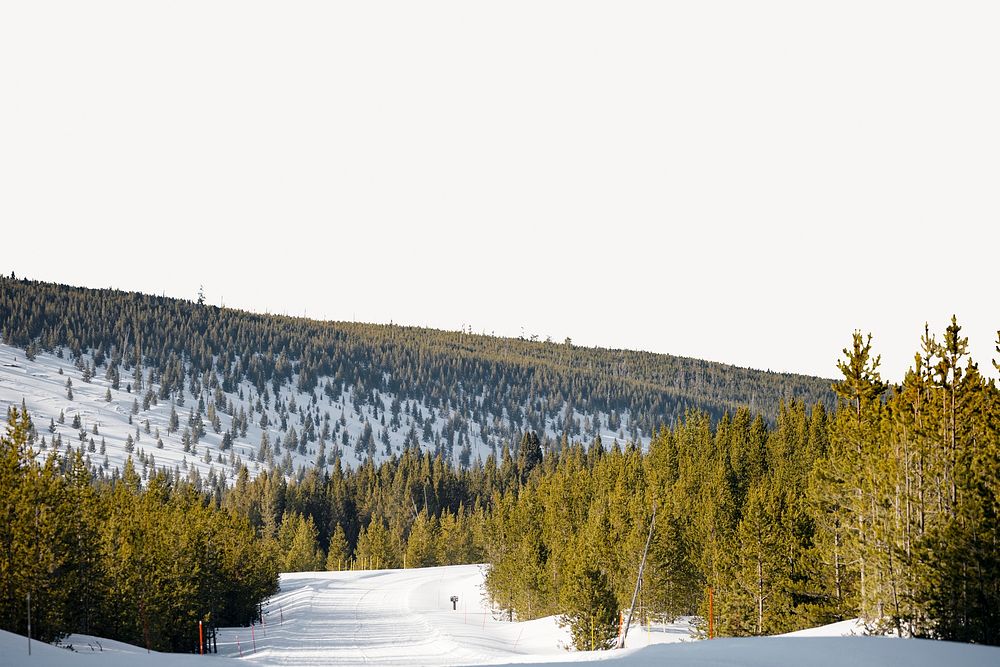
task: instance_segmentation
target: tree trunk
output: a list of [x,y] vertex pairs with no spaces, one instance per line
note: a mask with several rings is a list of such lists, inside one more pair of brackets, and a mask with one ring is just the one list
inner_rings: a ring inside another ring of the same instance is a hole
[[763,589],[763,566],[761,558],[757,558],[758,590],[758,609],[757,632],[758,636],[762,634],[763,616],[763,602],[764,598]]

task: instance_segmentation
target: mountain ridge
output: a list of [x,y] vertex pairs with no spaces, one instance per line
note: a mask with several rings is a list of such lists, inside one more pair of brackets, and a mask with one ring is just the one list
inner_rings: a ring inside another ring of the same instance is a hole
[[505,445],[515,450],[524,432],[537,432],[546,450],[574,441],[646,445],[657,427],[674,423],[690,410],[704,411],[714,420],[745,406],[772,422],[782,401],[834,406],[828,379],[757,370],[659,353],[606,349],[405,326],[338,322],[256,313],[122,290],[83,288],[0,276],[0,332],[6,352],[23,349],[27,363],[40,363],[37,373],[71,377],[78,395],[54,383],[32,383],[30,367],[20,376],[12,369],[0,371],[8,386],[1,398],[11,406],[26,398],[36,421],[51,422],[59,415],[79,415],[88,429],[106,417],[106,396],[112,394],[123,423],[107,429],[115,463],[124,463],[124,441],[142,437],[132,419],[156,429],[167,451],[183,452],[183,459],[167,462],[194,465],[192,450],[206,457],[202,475],[224,461],[281,467],[286,474],[310,465],[380,461],[412,446],[435,453],[463,468],[499,455]]

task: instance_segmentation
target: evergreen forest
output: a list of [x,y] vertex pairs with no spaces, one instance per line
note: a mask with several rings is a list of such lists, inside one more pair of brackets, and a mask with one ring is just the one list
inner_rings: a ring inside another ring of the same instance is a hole
[[[487,563],[486,587],[497,617],[521,620],[556,614],[570,627],[576,648],[608,648],[630,603],[652,521],[652,536],[635,613],[662,618],[697,615],[707,633],[711,595],[713,631],[722,636],[765,635],[859,617],[874,632],[1000,645],[1000,389],[979,371],[956,319],[940,335],[925,331],[911,368],[899,384],[883,380],[871,337],[855,332],[841,356],[837,381],[764,373],[665,356],[384,326],[316,322],[238,312],[177,300],[0,278],[0,332],[30,355],[62,346],[101,365],[149,367],[163,400],[171,400],[172,387],[216,376],[221,388],[248,377],[261,388],[331,376],[349,386],[377,387],[424,402],[470,403],[470,408],[520,415],[513,425],[497,432],[497,453],[476,464],[456,466],[446,455],[415,446],[351,468],[334,462],[290,473],[276,467],[253,474],[243,465],[230,483],[201,484],[162,468],[140,476],[130,458],[122,472],[108,477],[88,464],[80,451],[36,452],[37,428],[26,411],[12,408],[0,455],[0,627],[23,634],[30,593],[35,636],[50,639],[79,631],[167,650],[191,650],[190,624],[238,625],[251,622],[276,586],[278,571]],[[545,406],[578,405],[590,410],[634,414],[649,438],[607,442],[567,428],[556,441],[539,432],[527,413],[544,401]]]
[[662,354],[574,346],[571,341],[553,342],[396,326],[321,321],[252,313],[189,301],[114,290],[95,290],[0,276],[0,335],[4,341],[32,353],[65,347],[74,358],[88,353],[96,368],[117,369],[124,384],[129,369],[150,368],[161,399],[183,389],[185,381],[215,374],[223,391],[232,391],[239,381],[247,378],[261,395],[269,385],[275,395],[283,383],[294,382],[299,391],[316,389],[321,377],[354,389],[359,396],[377,391],[394,394],[401,402],[414,401],[430,407],[454,405],[466,412],[499,417],[493,441],[517,440],[524,430],[544,431],[546,422],[558,422],[569,435],[586,435],[580,424],[573,424],[572,414],[632,415],[628,440],[650,435],[657,426],[676,422],[689,408],[706,412],[716,419],[744,404],[773,422],[781,399],[834,405],[828,382],[807,376],[760,371]]

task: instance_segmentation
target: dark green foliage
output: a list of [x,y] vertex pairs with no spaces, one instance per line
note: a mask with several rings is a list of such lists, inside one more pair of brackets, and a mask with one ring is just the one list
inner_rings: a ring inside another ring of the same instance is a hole
[[541,445],[537,433],[533,432],[524,434],[520,442],[518,452],[518,472],[522,483],[526,481],[532,470],[542,462],[542,454]]
[[[902,384],[885,393],[867,344],[855,333],[853,348],[845,349],[844,380],[835,387],[842,402],[831,424],[829,450],[814,471],[817,542],[826,556],[823,586],[829,596],[831,581],[842,598],[837,607],[859,615],[875,630],[892,630],[914,635],[1000,644],[997,621],[1000,597],[997,575],[1000,569],[1000,524],[997,520],[999,467],[997,461],[1000,395],[994,382],[986,380],[967,356],[967,343],[954,317],[940,342],[926,330],[920,352]],[[840,575],[829,570],[830,562],[839,563]]]
[[277,589],[277,563],[274,550],[258,540],[246,517],[216,509],[206,496],[162,473],[153,477],[143,491],[130,458],[118,483],[95,483],[79,451],[61,465],[54,454],[40,465],[26,443],[29,423],[25,414],[10,413],[8,433],[0,439],[0,601],[0,627],[15,632],[26,632],[25,599],[31,592],[34,638],[52,640],[73,631],[109,637],[160,650],[189,650],[198,620],[219,625],[245,624],[255,617],[258,604]]
[[560,623],[570,628],[573,645],[578,650],[595,650],[612,648],[618,632],[619,610],[617,602],[604,573],[598,568],[581,558],[570,570],[566,581],[560,593],[560,606],[563,610],[560,619]]
[[[584,414],[608,413],[611,430],[640,428],[647,437],[658,424],[676,422],[688,408],[699,408],[718,418],[726,411],[753,402],[769,420],[775,418],[778,401],[784,397],[833,405],[827,383],[815,378],[757,371],[696,360],[642,352],[598,349],[406,327],[327,322],[257,314],[153,296],[109,290],[91,290],[0,276],[0,334],[7,343],[24,347],[34,344],[48,351],[66,345],[75,358],[88,351],[106,363],[116,390],[119,363],[126,359],[151,365],[160,385],[158,398],[179,397],[187,379],[211,370],[220,373],[224,390],[231,390],[239,380],[249,379],[260,392],[272,385],[276,387],[297,375],[298,389],[313,390],[321,376],[332,377],[344,387],[354,387],[366,402],[374,390],[392,392],[398,401],[422,401],[434,408],[449,405],[471,413],[473,396],[481,413],[510,416],[515,425],[492,433],[496,442],[517,440],[522,432],[544,431],[544,419],[556,420],[573,437],[579,426],[565,416],[567,404]],[[633,421],[622,424],[626,411]]]
[[[486,546],[491,567],[485,583],[497,607],[520,619],[570,611],[559,592],[602,573],[621,610],[628,606],[642,548],[642,530],[654,501],[661,509],[643,587],[646,609],[656,615],[707,614],[707,588],[714,589],[715,626],[721,635],[773,634],[861,616],[871,630],[997,644],[1000,590],[1000,392],[965,356],[966,344],[953,321],[941,343],[926,335],[923,354],[900,386],[885,386],[869,342],[856,333],[841,365],[845,380],[834,386],[842,402],[831,418],[821,403],[809,410],[797,400],[780,404],[773,427],[743,408],[713,425],[707,413],[693,411],[671,428],[659,429],[644,456],[631,447],[604,452],[572,442],[542,460],[535,475],[493,498]],[[586,574],[577,560],[579,553],[588,553]]]
[[[0,332],[7,343],[62,353],[62,345],[90,375],[88,352],[117,391],[120,367],[145,391],[143,410],[160,398],[192,403],[182,441],[195,450],[208,425],[219,433],[218,410],[233,417],[225,444],[253,422],[269,423],[262,405],[279,405],[280,437],[262,437],[256,458],[281,465],[252,479],[244,468],[230,491],[221,479],[186,482],[154,471],[145,492],[131,463],[116,484],[72,482],[89,476],[79,452],[52,435],[53,458],[43,466],[30,463],[15,425],[0,473],[0,624],[20,628],[20,599],[32,586],[39,603],[38,630],[46,637],[83,629],[141,643],[147,630],[165,647],[181,640],[151,618],[151,609],[186,623],[197,617],[238,619],[265,587],[263,575],[237,599],[178,573],[147,580],[183,591],[181,607],[149,588],[136,572],[156,572],[171,560],[195,567],[178,542],[200,554],[196,569],[234,578],[239,566],[207,548],[206,527],[291,568],[339,567],[364,561],[385,567],[489,561],[487,584],[495,609],[512,619],[603,610],[592,626],[595,645],[608,609],[623,610],[629,603],[653,503],[660,507],[637,614],[671,616],[707,613],[707,589],[714,589],[715,626],[721,635],[768,634],[861,616],[872,630],[1000,644],[1000,393],[969,359],[959,325],[953,320],[940,341],[926,332],[913,367],[898,386],[882,382],[870,338],[855,334],[839,366],[844,378],[830,389],[822,380],[737,369],[687,359],[388,326],[317,322],[244,313],[176,300],[0,278]],[[349,388],[339,421],[281,398],[283,384],[312,390],[325,375],[320,400],[335,405]],[[246,379],[257,387],[257,406],[223,407],[222,394]],[[481,466],[472,460],[466,425],[476,420],[494,451]],[[343,471],[337,451],[352,446],[363,456],[386,451],[387,461]],[[361,438],[349,439],[342,412],[370,408]],[[402,426],[401,413],[413,420],[402,452],[389,451],[385,437]],[[322,467],[293,472],[290,452],[314,450]],[[41,573],[81,573],[78,581],[52,587]],[[603,421],[620,439],[601,443],[598,423]],[[633,445],[638,431],[652,440],[646,453]],[[184,516],[199,518],[199,529],[179,527]],[[442,431],[432,427],[432,416],[449,419]],[[143,386],[140,361],[150,366],[150,380]],[[183,428],[173,408],[168,431]],[[125,528],[111,530],[113,509]],[[560,439],[545,436],[555,423]]]

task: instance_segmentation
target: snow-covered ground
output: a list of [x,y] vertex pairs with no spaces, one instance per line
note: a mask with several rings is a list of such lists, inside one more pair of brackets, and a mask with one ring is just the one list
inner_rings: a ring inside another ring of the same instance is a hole
[[[536,656],[565,654],[559,645],[568,635],[550,618],[514,624],[494,617],[482,599],[482,566],[471,565],[416,569],[343,572],[298,573],[281,575],[281,592],[268,603],[263,625],[255,629],[256,653],[251,652],[249,629],[227,629],[219,632],[220,653],[235,655],[242,651],[246,659],[263,664],[298,664],[457,665],[520,661]],[[450,597],[458,596],[454,610]]]
[[[40,438],[35,448],[41,458],[51,453],[54,437],[61,441],[61,454],[69,444],[76,450],[82,445],[91,462],[111,474],[115,468],[121,470],[127,457],[126,440],[133,439],[132,458],[140,474],[147,468],[177,470],[183,478],[197,470],[203,479],[213,472],[231,483],[241,464],[246,464],[252,477],[272,464],[285,465],[287,475],[321,461],[319,439],[325,424],[328,434],[323,447],[322,465],[328,465],[338,456],[343,466],[355,467],[369,456],[355,449],[360,436],[370,427],[374,444],[374,460],[378,462],[403,451],[408,437],[416,436],[421,449],[434,451],[436,447],[450,453],[450,461],[460,466],[463,444],[468,443],[470,465],[499,453],[503,442],[514,428],[506,417],[484,413],[479,422],[461,418],[453,409],[434,408],[416,401],[402,401],[397,424],[392,419],[393,394],[380,392],[377,401],[355,401],[353,390],[322,376],[313,392],[298,392],[295,377],[274,396],[270,383],[264,398],[250,382],[242,382],[233,392],[223,392],[221,404],[216,406],[221,430],[216,434],[206,412],[216,392],[204,387],[199,395],[191,395],[189,382],[183,392],[183,404],[175,406],[168,397],[146,407],[143,398],[148,389],[159,390],[159,385],[148,386],[149,368],[142,369],[143,390],[128,391],[134,372],[120,367],[120,389],[114,389],[103,365],[87,383],[81,370],[66,352],[62,356],[42,352],[29,362],[23,350],[0,342],[0,430],[5,428],[8,407],[26,405]],[[182,437],[193,411],[197,411],[200,398],[205,405],[202,415],[206,433],[190,452],[184,450]],[[600,434],[606,447],[617,439],[624,445],[629,416],[622,415],[623,428],[616,433],[607,429],[608,414],[593,415],[603,423]],[[300,437],[309,420],[316,436],[302,450],[285,445],[292,430]],[[232,448],[222,450],[223,437],[241,411],[247,418],[246,432],[237,429]],[[172,406],[179,417],[179,430],[167,432]],[[266,432],[273,455],[261,457],[261,438]],[[556,439],[562,433],[551,418],[545,432]],[[589,417],[574,411],[575,418],[584,424]],[[323,392],[328,382],[334,388],[333,396]],[[94,362],[90,355],[83,355],[83,364]],[[72,427],[77,416],[81,428]],[[38,448],[44,437],[45,449]]]
[[[422,569],[282,574],[280,592],[267,603],[263,624],[250,628],[230,628],[219,630],[217,655],[206,656],[148,653],[143,649],[103,639],[75,635],[64,640],[74,651],[33,642],[31,657],[27,655],[27,638],[0,631],[0,665],[36,665],[40,667],[68,667],[146,665],[177,667],[235,664],[239,661],[263,665],[402,665],[415,666],[513,664],[575,664],[582,661],[611,660],[621,666],[669,665],[687,667],[747,666],[752,667],[844,666],[919,667],[945,665],[995,667],[1000,664],[1000,648],[920,640],[838,635],[857,633],[858,625],[850,621],[808,631],[802,636],[694,641],[687,625],[645,628],[635,624],[629,634],[629,647],[622,651],[567,652],[563,647],[569,636],[552,617],[514,624],[494,616],[482,600],[482,566],[466,565]],[[459,596],[455,610],[449,598]]]

